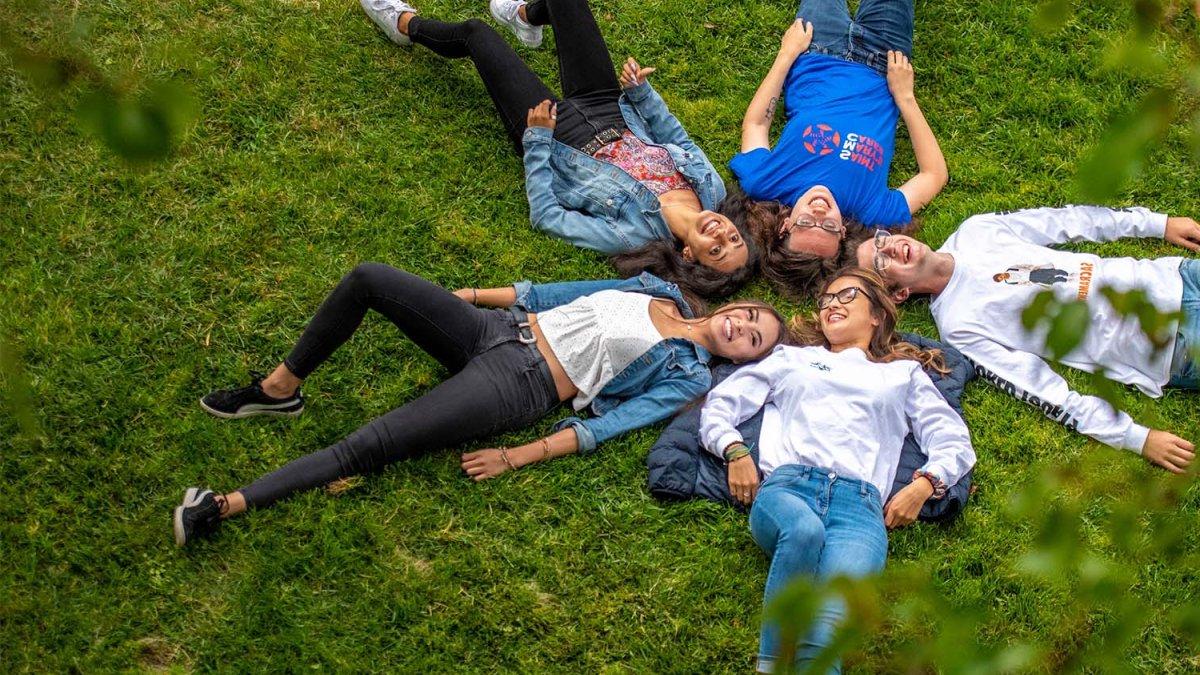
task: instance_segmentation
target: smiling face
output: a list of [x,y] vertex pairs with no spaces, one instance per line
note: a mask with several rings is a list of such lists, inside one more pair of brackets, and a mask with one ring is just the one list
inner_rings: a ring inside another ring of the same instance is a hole
[[762,357],[780,341],[784,326],[773,313],[759,306],[734,303],[717,310],[710,318],[706,325],[712,353],[738,363],[757,359]]
[[[830,345],[852,345],[861,347],[866,351],[880,322],[865,285],[861,280],[849,276],[836,279],[826,287],[825,293],[834,295],[828,301],[828,305],[819,311],[820,328]],[[844,301],[838,295],[850,295],[852,288],[857,290],[857,294],[851,299]]]
[[[879,273],[885,280],[902,288],[907,288],[926,278],[934,261],[933,251],[926,244],[905,235],[891,235],[886,238],[882,247],[877,249],[874,239],[867,239],[858,246],[856,253],[856,261],[859,266]],[[883,264],[881,270],[876,261]]]
[[738,230],[730,219],[712,211],[705,210],[697,213],[682,251],[684,259],[724,272],[732,272],[744,266],[749,258],[749,248]]
[[[780,226],[785,248],[795,253],[809,253],[824,258],[832,258],[837,255],[840,242],[845,235],[845,227],[841,213],[836,201],[831,192],[824,186],[818,185],[810,189],[797,201],[792,210]],[[838,232],[832,232],[813,225],[823,224],[827,227],[836,228]]]

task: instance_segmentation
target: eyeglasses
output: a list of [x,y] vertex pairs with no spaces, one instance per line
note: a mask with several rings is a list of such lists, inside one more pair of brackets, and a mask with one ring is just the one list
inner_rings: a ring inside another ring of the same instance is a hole
[[801,217],[790,223],[785,223],[780,229],[779,234],[780,238],[785,237],[793,228],[817,228],[834,234],[841,235],[845,230],[844,226],[840,221],[828,218],[819,221],[806,217]]
[[890,262],[890,258],[884,254],[882,249],[886,247],[891,236],[891,234],[885,230],[876,230],[873,238],[875,250],[873,262],[876,271],[882,273],[887,267]]
[[[824,293],[818,296],[817,303],[818,309],[822,310],[828,307],[832,302],[836,298],[840,304],[846,305],[852,302],[864,292],[861,288],[855,286],[851,286],[834,293]],[[865,296],[870,301],[869,296]]]

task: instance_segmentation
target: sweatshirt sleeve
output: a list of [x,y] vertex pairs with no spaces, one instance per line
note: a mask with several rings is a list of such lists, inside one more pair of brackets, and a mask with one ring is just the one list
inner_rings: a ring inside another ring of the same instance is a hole
[[730,444],[744,440],[737,426],[754,415],[767,401],[773,385],[774,374],[783,363],[784,355],[778,349],[774,354],[757,363],[740,368],[710,391],[701,411],[700,436],[702,444],[708,451],[720,458],[724,458],[724,451]]
[[982,228],[987,229],[1005,228],[1026,241],[1043,246],[1080,241],[1103,242],[1128,237],[1149,237],[1164,238],[1167,215],[1153,212],[1141,207],[1117,209],[1095,206],[1068,206],[1060,208],[1037,208],[1004,213],[983,214],[967,220],[960,229]]
[[906,413],[913,434],[928,458],[925,464],[917,470],[915,474],[929,477],[935,488],[935,497],[943,496],[947,488],[958,483],[975,464],[976,458],[966,424],[958,414],[946,401],[930,378],[920,367],[916,366],[913,370],[909,393],[906,402]]
[[977,374],[1009,394],[1039,409],[1049,418],[1064,425],[1067,429],[1080,432],[1104,444],[1140,454],[1150,429],[1136,423],[1128,414],[1118,410],[1099,397],[1084,395],[1070,389],[1065,379],[1056,372],[1038,355],[1009,348],[980,336],[968,342],[948,340],[975,363]]

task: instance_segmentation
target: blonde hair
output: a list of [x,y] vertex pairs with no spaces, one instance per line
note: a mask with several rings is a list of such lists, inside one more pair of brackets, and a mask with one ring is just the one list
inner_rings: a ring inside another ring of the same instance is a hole
[[[918,361],[924,368],[943,374],[950,372],[940,349],[925,350],[900,339],[895,330],[898,314],[896,306],[888,294],[883,279],[875,272],[857,267],[845,267],[830,277],[822,286],[818,294],[825,293],[835,281],[846,278],[853,278],[862,282],[861,289],[870,303],[872,314],[879,322],[870,341],[867,352],[872,361],[887,363],[902,359]],[[806,346],[831,346],[820,328],[819,314],[815,312],[807,319],[798,314],[791,322],[790,329],[796,336],[799,344]]]

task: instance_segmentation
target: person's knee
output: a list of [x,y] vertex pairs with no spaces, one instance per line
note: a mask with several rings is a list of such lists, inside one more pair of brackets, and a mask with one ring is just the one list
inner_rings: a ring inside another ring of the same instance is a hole
[[394,268],[381,263],[365,262],[357,264],[346,276],[342,281],[351,286],[357,293],[364,292],[376,287],[390,274],[395,272]]
[[777,546],[786,546],[798,550],[819,550],[824,546],[825,534],[824,528],[820,522],[814,518],[795,518],[781,524]]
[[463,30],[470,36],[475,36],[495,31],[487,23],[477,18],[471,18],[463,22]]

